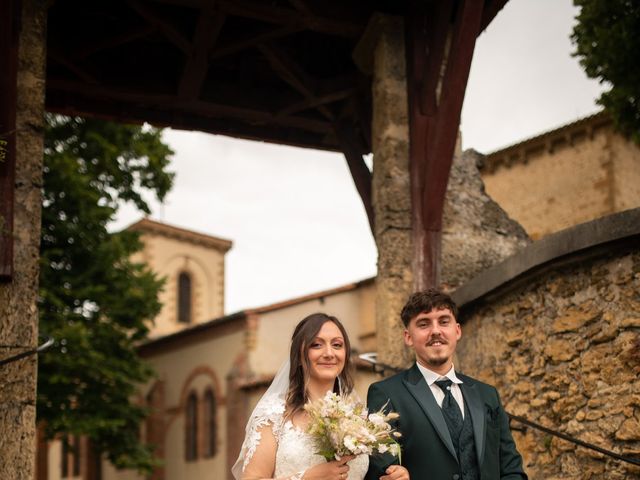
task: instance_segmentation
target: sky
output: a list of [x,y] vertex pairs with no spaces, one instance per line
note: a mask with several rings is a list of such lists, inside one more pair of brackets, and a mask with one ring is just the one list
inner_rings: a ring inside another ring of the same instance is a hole
[[[151,198],[152,219],[234,241],[226,259],[225,314],[261,306],[358,281],[375,275],[377,254],[364,209],[350,176],[344,157],[340,154],[241,140],[201,133],[167,129],[163,138],[175,152],[170,170],[176,173],[174,187],[162,205]],[[488,153],[599,111],[595,102],[603,87],[593,80],[588,79],[571,53],[573,49],[569,38],[577,11],[570,0],[510,0],[477,41],[462,113],[461,126],[463,149],[472,148],[483,153]],[[111,228],[117,230],[137,221],[142,215],[129,206],[123,206]]]

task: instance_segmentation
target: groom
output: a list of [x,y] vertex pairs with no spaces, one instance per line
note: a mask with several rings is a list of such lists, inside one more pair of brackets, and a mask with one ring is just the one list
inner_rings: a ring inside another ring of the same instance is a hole
[[[369,411],[376,411],[384,406],[400,415],[396,427],[401,432],[402,464],[408,469],[412,480],[515,480],[528,479],[522,468],[522,459],[516,448],[509,427],[509,421],[495,388],[458,372],[454,369],[453,358],[457,343],[461,336],[461,328],[457,320],[457,307],[449,296],[436,290],[429,290],[412,294],[400,314],[405,327],[403,341],[415,351],[417,363],[407,370],[370,386],[367,401]],[[365,480],[394,480],[399,472],[391,466],[395,459],[389,456],[375,456],[370,458],[370,466]]]

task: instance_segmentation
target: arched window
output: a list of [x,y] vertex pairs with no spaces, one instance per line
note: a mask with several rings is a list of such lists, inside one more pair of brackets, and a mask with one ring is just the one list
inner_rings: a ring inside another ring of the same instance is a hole
[[192,282],[190,273],[185,272],[181,272],[178,277],[178,322],[185,323],[191,323],[192,319]]
[[62,441],[61,475],[62,479],[73,478],[80,476],[80,437],[74,434],[71,438],[65,437]]
[[187,461],[195,461],[198,457],[198,401],[195,393],[191,393],[187,399],[185,417],[185,457]]
[[204,417],[203,425],[204,437],[204,456],[209,458],[215,456],[217,449],[216,441],[217,433],[217,425],[216,418],[217,408],[214,393],[210,389],[205,392],[203,403]]

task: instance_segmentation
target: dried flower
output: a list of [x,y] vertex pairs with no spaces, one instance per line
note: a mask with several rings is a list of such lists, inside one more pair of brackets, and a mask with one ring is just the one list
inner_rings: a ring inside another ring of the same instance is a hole
[[386,453],[400,457],[400,446],[396,439],[402,435],[393,429],[388,422],[399,417],[396,412],[384,413],[384,407],[379,411],[369,414],[363,404],[351,397],[340,396],[332,392],[328,392],[324,397],[308,404],[304,407],[311,419],[308,430],[314,439],[319,454],[329,461],[335,459],[339,459],[343,456],[365,454],[370,455]]

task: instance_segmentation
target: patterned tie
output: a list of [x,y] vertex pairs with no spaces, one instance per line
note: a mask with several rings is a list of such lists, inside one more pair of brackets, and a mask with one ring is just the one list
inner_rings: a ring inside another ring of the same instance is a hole
[[455,447],[458,451],[459,440],[463,425],[463,418],[458,403],[453,397],[451,390],[452,381],[448,379],[444,380],[439,380],[434,383],[445,393],[441,408]]

